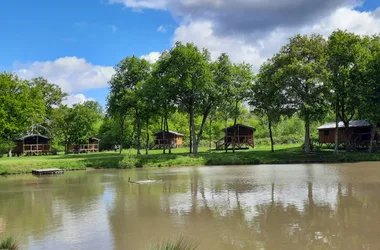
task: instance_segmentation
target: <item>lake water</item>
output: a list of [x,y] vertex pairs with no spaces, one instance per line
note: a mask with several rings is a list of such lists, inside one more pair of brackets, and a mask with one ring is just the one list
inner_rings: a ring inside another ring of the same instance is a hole
[[[199,250],[218,249],[222,250],[245,249],[380,249],[380,162],[342,165],[272,165],[250,166],[164,168],[68,172],[61,176],[41,177],[26,175],[0,177],[0,237],[11,235],[18,239],[23,249],[123,249],[144,250],[160,242],[185,236],[189,242],[197,244]],[[129,176],[132,181],[154,179],[162,182],[151,184],[128,184]]]

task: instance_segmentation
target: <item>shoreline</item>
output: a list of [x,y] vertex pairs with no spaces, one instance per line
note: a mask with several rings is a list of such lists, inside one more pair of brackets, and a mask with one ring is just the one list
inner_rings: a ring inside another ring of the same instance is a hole
[[[225,166],[246,166],[269,165],[273,165],[312,164],[330,164],[353,163],[380,162],[380,160],[371,160],[373,159],[363,160],[346,159],[344,160],[336,159],[332,160],[330,159],[322,160],[286,160],[282,161],[276,160],[265,162],[256,162],[258,161],[240,163],[234,162],[229,162],[210,164],[170,164],[146,165],[130,167],[120,166],[100,166],[76,167],[63,167],[59,168],[66,172],[83,171],[110,170],[120,170],[142,168],[165,168],[186,167]],[[31,165],[32,168],[25,169],[25,166],[13,168],[2,167],[0,163],[0,176],[4,176],[26,174],[32,174],[32,170],[37,168],[33,168]],[[41,169],[51,168],[51,164],[41,165],[39,163],[38,169]]]
[[364,151],[358,152],[342,152],[335,154],[330,150],[323,150],[305,154],[297,143],[287,145],[278,145],[277,150],[272,153],[268,147],[257,148],[253,150],[232,152],[210,151],[206,147],[199,152],[198,156],[190,155],[187,148],[181,148],[172,150],[172,154],[162,154],[162,150],[150,151],[150,154],[137,155],[137,151],[133,150],[126,150],[121,154],[113,152],[104,152],[88,154],[80,154],[39,156],[7,158],[0,158],[0,175],[19,174],[24,174],[31,173],[33,169],[55,168],[70,171],[91,169],[126,169],[142,167],[180,167],[203,166],[260,165],[279,164],[277,165],[294,164],[328,164],[347,163],[370,162],[380,161],[380,152],[369,153]]

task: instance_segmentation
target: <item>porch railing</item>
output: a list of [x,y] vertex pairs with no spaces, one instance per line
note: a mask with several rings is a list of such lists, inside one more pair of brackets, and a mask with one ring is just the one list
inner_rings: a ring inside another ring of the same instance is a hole
[[23,152],[27,153],[28,152],[50,152],[51,148],[51,146],[47,144],[24,144],[23,147]]

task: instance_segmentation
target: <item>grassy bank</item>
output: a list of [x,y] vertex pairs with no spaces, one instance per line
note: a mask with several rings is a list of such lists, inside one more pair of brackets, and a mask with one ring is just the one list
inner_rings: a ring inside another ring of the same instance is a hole
[[197,157],[188,154],[188,149],[184,148],[172,150],[172,154],[162,154],[162,150],[156,150],[150,151],[149,155],[136,155],[136,150],[125,150],[122,155],[112,152],[106,152],[91,154],[46,156],[30,157],[0,158],[0,174],[24,173],[28,173],[37,168],[58,168],[66,170],[74,170],[90,168],[130,168],[139,166],[160,167],[176,166],[199,165],[239,165],[262,164],[279,164],[302,163],[326,163],[349,162],[372,161],[380,161],[380,152],[370,154],[366,152],[356,152],[340,153],[336,155],[330,150],[324,150],[307,154],[302,152],[300,145],[278,145],[274,153],[270,152],[270,148],[265,146],[259,147],[253,150],[237,151],[236,153],[221,151],[210,151],[206,148],[202,148]]

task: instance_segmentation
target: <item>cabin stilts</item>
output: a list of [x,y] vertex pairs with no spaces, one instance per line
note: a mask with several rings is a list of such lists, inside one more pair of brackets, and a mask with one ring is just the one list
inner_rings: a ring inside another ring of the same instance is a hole
[[256,130],[255,128],[240,124],[236,124],[235,126],[228,127],[222,130],[225,132],[225,136],[215,143],[216,145],[216,149],[219,150],[226,150],[233,149],[234,145],[236,150],[247,149],[250,147],[254,148],[254,133]]
[[[369,147],[371,138],[371,133],[372,125],[368,121],[364,120],[355,120],[349,122],[349,126],[347,130],[342,122],[338,122],[338,141],[339,147],[344,147],[347,142],[350,149],[365,149]],[[319,135],[319,146],[325,145],[330,148],[333,148],[335,145],[335,140],[336,122],[330,122],[318,127]],[[375,133],[375,147],[379,148],[380,142],[380,137],[378,133]]]
[[153,149],[160,149],[165,147],[167,148],[171,147],[172,148],[177,148],[182,146],[183,142],[184,135],[180,133],[172,131],[168,130],[170,131],[161,131],[153,135],[156,137],[154,143],[154,145],[150,148]]
[[28,156],[46,155],[51,153],[50,138],[46,136],[37,134],[32,134],[34,135],[28,135],[14,140],[15,144],[16,142],[16,147],[12,150],[12,154],[19,156],[27,155]]

